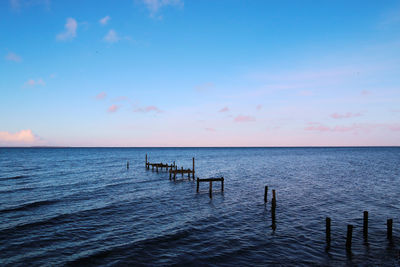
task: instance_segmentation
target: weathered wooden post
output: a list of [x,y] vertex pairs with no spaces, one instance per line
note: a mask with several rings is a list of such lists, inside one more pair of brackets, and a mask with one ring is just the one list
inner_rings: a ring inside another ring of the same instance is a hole
[[363,214],[363,235],[364,239],[367,239],[368,237],[368,211],[364,211]]
[[275,190],[272,190],[273,196],[272,201],[271,205],[272,203],[271,210],[272,224],[271,226],[274,231],[275,231],[276,227],[276,219],[275,215],[276,205],[276,195]]
[[170,169],[169,172],[169,179],[171,180],[172,169]]
[[183,165],[181,168],[181,173],[183,179]]
[[128,170],[129,168],[129,161],[127,161],[127,166],[126,164]]
[[265,186],[264,197],[264,202],[267,203],[267,198],[268,190],[268,186]]
[[347,233],[346,244],[346,248],[349,252],[351,250],[352,242],[352,237],[353,225],[348,225],[347,228]]
[[271,213],[272,224],[271,226],[274,231],[275,231],[276,227],[276,219],[275,210],[275,206],[272,206]]
[[209,195],[211,199],[212,197],[212,181],[208,182],[210,183],[209,188]]
[[326,218],[326,241],[329,247],[331,240],[331,218],[327,217]]
[[393,219],[388,219],[387,222],[387,239],[391,240],[392,238],[392,229]]
[[195,158],[194,157],[192,158],[193,162],[193,170],[192,168],[193,174],[193,179],[195,176]]
[[223,193],[224,189],[224,177],[221,177],[221,190]]
[[147,152],[145,158],[146,164],[146,168],[147,166],[148,161],[147,158]]
[[273,195],[272,202],[272,208],[275,209],[276,207],[276,195],[275,190],[272,190]]
[[197,194],[199,191],[199,177],[197,177]]

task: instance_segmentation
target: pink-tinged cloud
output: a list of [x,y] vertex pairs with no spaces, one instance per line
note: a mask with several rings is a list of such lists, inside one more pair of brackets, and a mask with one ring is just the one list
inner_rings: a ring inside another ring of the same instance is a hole
[[146,113],[150,112],[161,113],[162,111],[157,107],[153,105],[150,105],[152,106],[148,106],[143,108],[137,108],[133,111],[136,112],[141,112]]
[[377,123],[373,124],[353,124],[348,126],[344,126],[338,125],[332,127],[328,126],[318,123],[309,123],[309,126],[305,127],[304,130],[308,131],[329,132],[352,132],[356,133],[361,131],[364,132],[368,132],[379,129],[394,131],[400,131],[400,124]]
[[331,114],[330,117],[336,119],[340,119],[356,117],[362,116],[362,114],[360,113],[356,113],[348,112],[343,114],[335,113]]
[[237,122],[250,122],[255,121],[255,118],[251,116],[237,115],[239,116],[235,117],[234,121]]
[[42,78],[40,78],[36,80],[32,79],[28,79],[30,80],[26,81],[24,85],[28,87],[40,86],[44,86],[46,84]]
[[112,113],[116,112],[119,108],[120,107],[114,104],[112,105],[108,108],[108,112],[111,113]]
[[228,112],[229,110],[229,108],[227,107],[225,107],[221,109],[218,111],[223,113],[224,112]]
[[206,131],[212,132],[216,132],[216,129],[214,128],[205,128]]
[[6,57],[6,60],[16,62],[21,62],[22,60],[22,58],[16,54],[11,52],[10,52],[6,55],[5,59]]
[[0,134],[0,141],[1,143],[18,144],[27,144],[35,142],[37,139],[30,129],[26,129],[28,130],[22,130],[18,132],[15,133],[11,133],[6,131],[1,131]]
[[107,95],[105,92],[100,92],[100,93],[96,95],[96,99],[100,100],[105,98]]
[[259,111],[263,108],[263,105],[260,104],[256,106],[256,110]]
[[365,96],[370,94],[371,92],[367,90],[362,90],[361,93],[361,95]]

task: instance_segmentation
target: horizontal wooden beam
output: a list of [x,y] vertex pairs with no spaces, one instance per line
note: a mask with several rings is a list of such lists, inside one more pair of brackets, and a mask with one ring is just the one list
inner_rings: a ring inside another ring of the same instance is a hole
[[204,182],[217,181],[224,181],[224,178],[222,177],[220,178],[198,178],[196,179],[200,182]]
[[178,170],[180,169],[175,170],[171,169],[170,172],[173,173],[178,174],[189,173],[193,173],[193,171],[189,169],[183,170]]

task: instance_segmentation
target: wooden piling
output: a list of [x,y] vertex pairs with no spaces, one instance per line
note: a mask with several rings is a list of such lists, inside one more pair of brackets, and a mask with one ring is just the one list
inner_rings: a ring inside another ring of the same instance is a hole
[[276,212],[274,205],[271,210],[271,216],[272,224],[271,226],[273,230],[274,232],[276,228],[276,215],[275,210]]
[[275,209],[276,207],[276,195],[275,190],[272,190],[273,195],[272,202],[272,208]]
[[146,168],[147,166],[148,161],[147,158],[147,152],[145,158],[146,164]]
[[128,170],[129,168],[129,161],[127,161],[127,166],[126,164]]
[[197,178],[197,190],[196,190],[198,194],[199,190],[199,178]]
[[193,162],[193,170],[192,168],[193,174],[193,179],[195,176],[195,158],[194,157],[192,158]]
[[267,198],[268,190],[268,186],[265,186],[264,197],[264,202],[267,203]]
[[331,218],[327,217],[326,218],[326,241],[329,247],[331,240]]
[[209,184],[209,195],[211,199],[212,197],[212,181],[210,181]]
[[221,181],[222,179],[221,184],[221,190],[223,193],[224,189],[224,177],[221,177]]
[[363,214],[363,235],[364,239],[367,239],[368,237],[368,211],[364,211]]
[[392,231],[393,219],[388,219],[387,222],[387,239],[391,240],[392,238]]
[[182,178],[183,176],[183,165],[181,168],[182,174]]
[[353,225],[348,225],[347,228],[347,233],[346,244],[346,248],[347,250],[351,250],[352,243],[352,239]]

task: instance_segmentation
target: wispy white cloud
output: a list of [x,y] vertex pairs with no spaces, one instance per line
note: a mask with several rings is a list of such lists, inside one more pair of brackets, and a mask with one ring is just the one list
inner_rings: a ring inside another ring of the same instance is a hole
[[22,61],[22,58],[18,55],[12,52],[10,52],[6,55],[5,59],[9,61],[20,62]]
[[153,105],[150,106],[147,106],[143,108],[138,108],[134,109],[134,112],[141,112],[146,113],[151,112],[160,113],[163,111],[161,110],[157,107]]
[[115,30],[111,29],[112,30],[109,30],[107,34],[104,36],[103,40],[106,42],[110,43],[114,43],[118,42],[121,38],[120,38]]
[[46,84],[42,78],[38,78],[40,79],[30,79],[26,81],[24,85],[25,85],[25,87],[43,86]]
[[65,31],[57,35],[56,39],[60,41],[72,40],[72,39],[76,37],[77,33],[76,35],[78,25],[77,21],[73,18],[67,18],[67,20],[65,26]]
[[13,10],[19,10],[23,8],[27,8],[31,6],[43,5],[46,9],[49,9],[50,7],[51,0],[9,0],[10,6]]
[[184,5],[184,2],[181,0],[141,0],[150,12],[150,17],[156,18],[162,18],[161,16],[157,16],[157,15],[162,8],[169,6],[180,7],[181,9]]
[[111,17],[107,15],[107,16],[104,17],[99,20],[99,23],[102,25],[107,25],[109,20],[111,19]]

